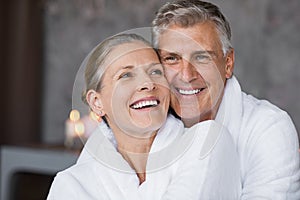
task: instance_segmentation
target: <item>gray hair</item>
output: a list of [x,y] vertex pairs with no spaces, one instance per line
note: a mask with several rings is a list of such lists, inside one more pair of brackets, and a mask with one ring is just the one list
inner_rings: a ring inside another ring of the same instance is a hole
[[189,27],[202,22],[206,21],[210,21],[214,23],[219,36],[222,47],[223,52],[224,56],[232,47],[231,42],[231,31],[229,23],[225,17],[217,6],[211,3],[197,0],[179,0],[172,3],[167,3],[160,8],[157,13],[155,18],[152,23],[152,30],[153,36],[152,41],[155,48],[158,48],[158,43],[159,35],[162,34],[165,29],[172,25],[177,25],[183,27]]
[[151,47],[151,44],[141,36],[136,34],[119,34],[108,38],[95,47],[87,57],[84,62],[85,68],[85,81],[86,87],[82,95],[82,101],[87,104],[86,95],[88,91],[92,89],[96,91],[99,91],[101,87],[101,81],[103,76],[106,69],[104,65],[105,62],[107,57],[114,48],[119,45],[127,43],[131,43],[136,41],[140,41],[147,45],[147,46]]

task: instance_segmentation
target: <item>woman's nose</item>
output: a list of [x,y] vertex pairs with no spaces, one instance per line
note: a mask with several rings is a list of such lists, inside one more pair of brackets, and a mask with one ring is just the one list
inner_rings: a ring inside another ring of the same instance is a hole
[[139,83],[138,90],[141,91],[151,91],[155,89],[156,87],[156,85],[151,78],[152,77],[150,77],[146,75],[147,76],[141,77],[140,85]]

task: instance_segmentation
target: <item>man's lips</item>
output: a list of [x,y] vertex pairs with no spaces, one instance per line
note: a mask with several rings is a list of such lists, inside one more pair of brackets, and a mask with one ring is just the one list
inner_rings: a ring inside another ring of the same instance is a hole
[[152,107],[157,107],[155,106],[159,105],[160,101],[159,102],[158,98],[152,97],[146,97],[148,98],[143,98],[138,100],[134,102],[130,105],[130,108],[135,109],[140,109]]
[[184,95],[195,95],[199,93],[205,89],[206,88],[192,88],[188,89],[176,88],[176,90],[179,94]]

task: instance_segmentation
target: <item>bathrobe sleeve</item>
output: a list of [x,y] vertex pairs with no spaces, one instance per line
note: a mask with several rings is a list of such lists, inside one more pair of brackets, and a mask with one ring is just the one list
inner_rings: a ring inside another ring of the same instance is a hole
[[79,199],[80,196],[79,195],[81,191],[81,186],[71,174],[63,172],[64,173],[58,173],[54,179],[53,183],[52,184],[48,195],[47,200],[63,200],[70,199],[74,200]]
[[240,172],[238,156],[230,134],[228,133],[227,129],[213,121],[206,121],[197,124],[188,130],[185,134],[194,134],[193,143],[187,151],[179,161],[180,163],[175,175],[162,199],[165,200],[183,199],[187,200],[189,199],[193,200],[208,199],[239,199],[241,193]]
[[[246,134],[241,137],[248,137],[243,139],[245,148],[241,153],[242,163],[244,166],[244,174],[242,200],[257,199],[265,199],[280,200],[284,199],[293,200],[300,200],[300,180],[298,142],[296,130],[289,116],[283,111],[273,113],[269,111],[264,111],[261,109],[257,114],[257,116],[248,121],[246,130],[244,129]],[[258,120],[262,118],[263,116],[264,120]]]

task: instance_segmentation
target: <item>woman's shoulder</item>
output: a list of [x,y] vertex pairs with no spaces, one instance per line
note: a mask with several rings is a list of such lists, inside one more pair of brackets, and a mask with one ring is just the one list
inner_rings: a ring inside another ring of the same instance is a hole
[[[90,195],[85,196],[87,191],[92,194],[95,193],[94,189],[95,181],[99,184],[101,183],[100,178],[98,181],[98,177],[97,171],[103,172],[102,168],[96,166],[97,162],[92,160],[88,161],[78,163],[78,162],[74,165],[64,170],[57,173],[54,179],[49,192],[48,199],[56,199],[54,200],[61,199],[83,199]],[[97,168],[100,170],[95,169]]]
[[75,172],[77,168],[76,164],[64,170],[57,173],[51,185],[47,199],[48,200],[57,200],[62,199],[60,200],[67,199],[77,199],[77,193],[81,191],[82,186],[80,182],[76,177],[74,173]]
[[54,182],[56,181],[59,182],[67,182],[74,183],[74,184],[80,180],[81,178],[79,177],[85,177],[90,173],[91,173],[93,166],[93,161],[87,161],[87,160],[84,162],[78,162],[75,164],[57,173],[55,177]]

